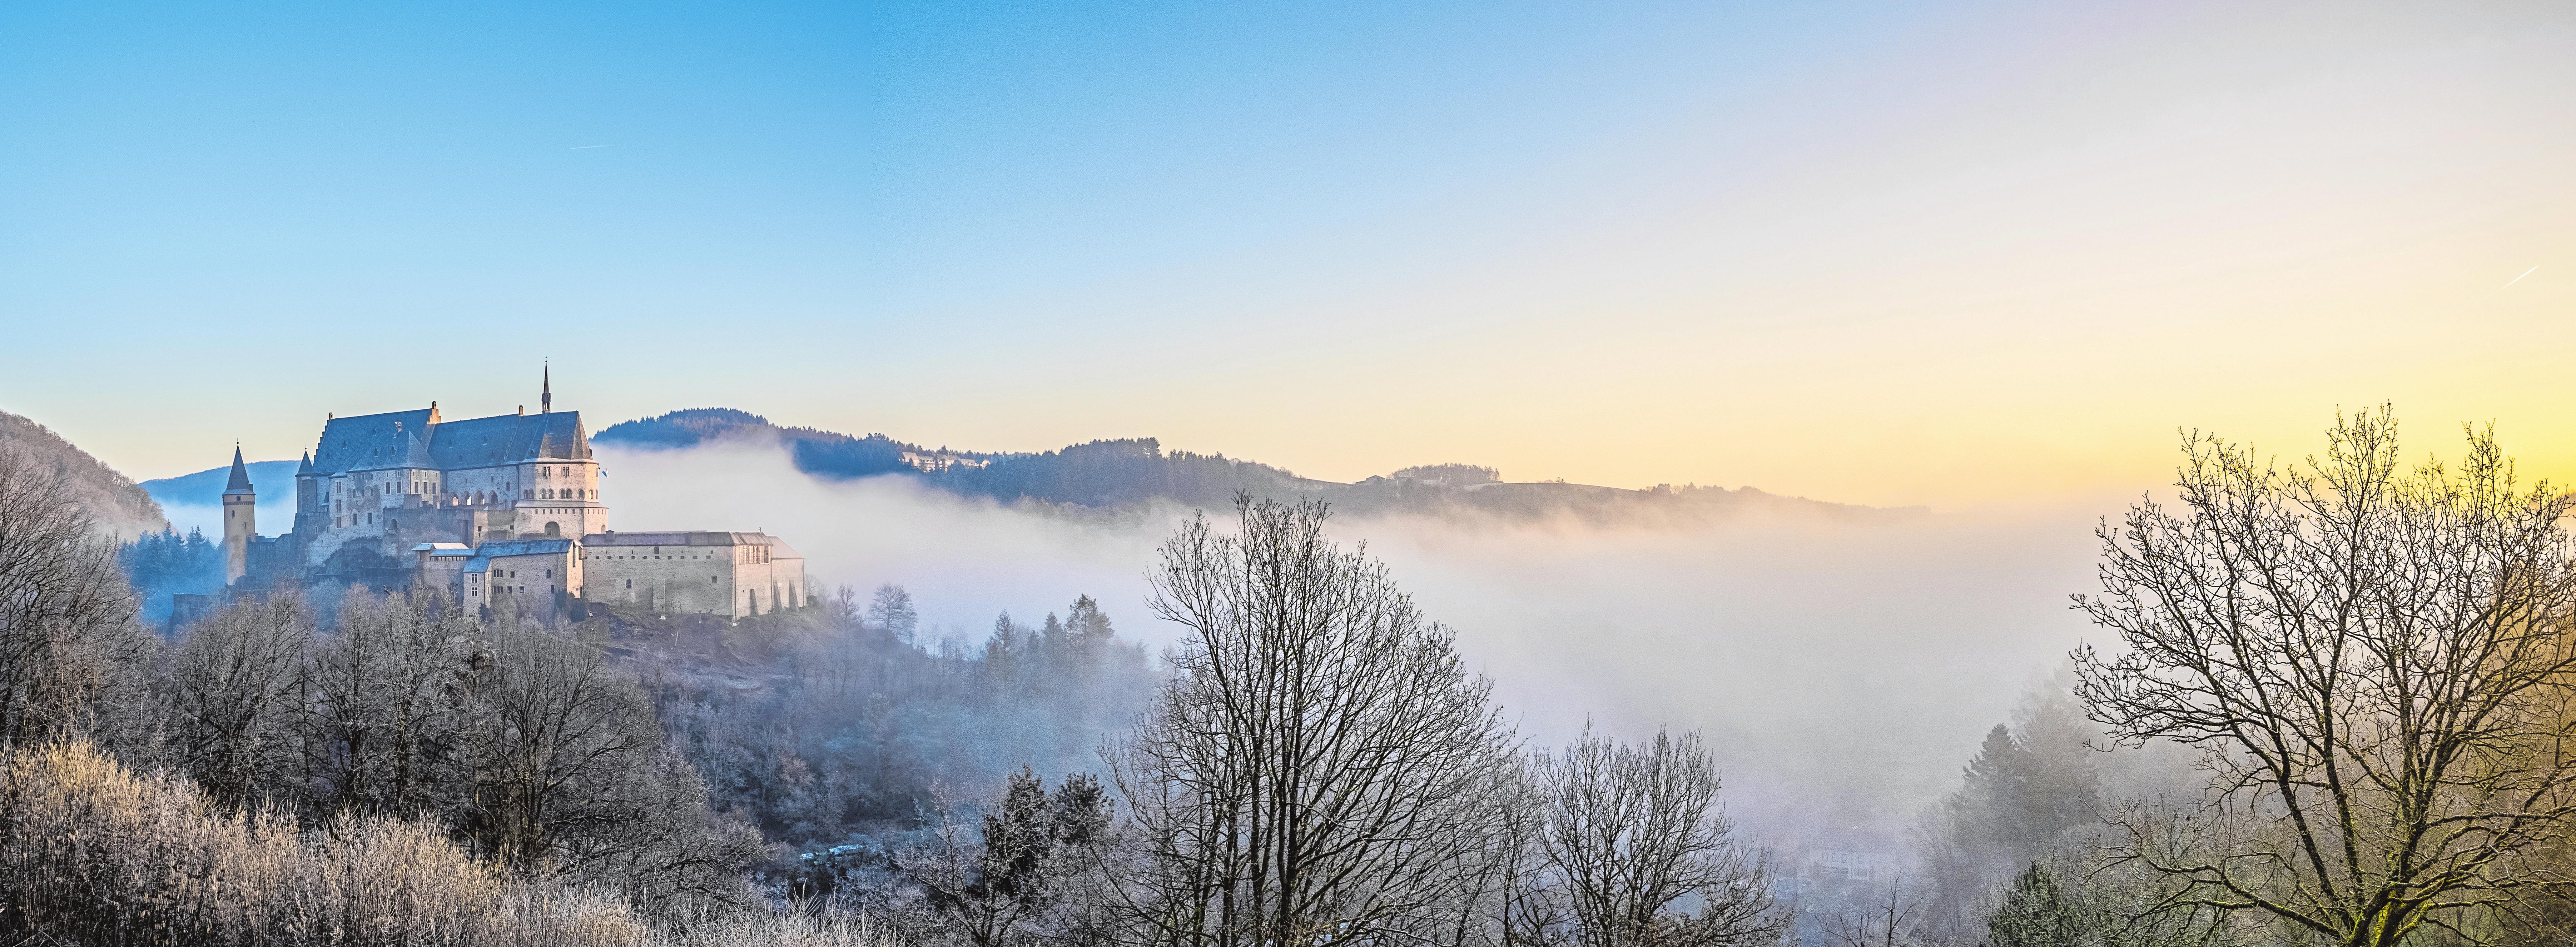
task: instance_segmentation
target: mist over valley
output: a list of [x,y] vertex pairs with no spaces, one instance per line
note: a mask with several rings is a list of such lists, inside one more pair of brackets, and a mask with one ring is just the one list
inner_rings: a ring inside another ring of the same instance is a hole
[[2576,472],[2576,4],[1088,4],[207,4],[0,2],[0,947],[2566,947],[2576,943]]
[[[977,648],[1000,612],[1031,621],[1088,594],[1154,651],[1176,643],[1176,628],[1144,620],[1145,576],[1158,543],[1195,513],[1229,517],[1235,490],[1275,500],[1317,496],[1333,504],[1332,534],[1385,559],[1432,618],[1458,629],[1460,650],[1534,745],[1561,743],[1591,724],[1630,739],[1664,726],[1706,732],[1727,780],[1729,805],[1753,836],[1788,846],[1814,839],[1897,851],[1918,815],[1950,790],[1980,737],[2055,673],[2084,631],[2064,597],[2083,587],[2092,520],[2117,506],[1956,512],[1858,507],[1735,488],[1630,490],[1559,483],[1512,483],[1490,468],[1438,464],[1349,485],[1308,479],[1253,461],[1162,450],[1153,440],[1099,442],[1036,455],[970,452],[776,425],[745,411],[698,409],[605,426],[593,439],[622,523],[637,531],[690,523],[742,523],[793,538],[818,588],[899,585],[912,592],[925,640]],[[215,523],[223,469],[143,483],[184,528]],[[293,461],[252,462],[264,519],[284,510]],[[925,471],[905,456],[984,464]]]

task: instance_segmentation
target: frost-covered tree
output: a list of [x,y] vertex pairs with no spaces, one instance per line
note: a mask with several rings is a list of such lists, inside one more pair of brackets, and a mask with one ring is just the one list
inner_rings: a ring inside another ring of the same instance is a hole
[[1140,851],[1126,898],[1138,936],[1157,944],[1230,946],[1343,940],[1454,943],[1468,934],[1463,919],[1481,909],[1480,866],[1492,856],[1497,823],[1485,792],[1512,761],[1509,733],[1488,698],[1490,685],[1462,668],[1449,631],[1423,616],[1379,562],[1325,538],[1321,503],[1290,505],[1239,500],[1240,532],[1220,535],[1202,516],[1166,542],[1150,575],[1153,610],[1188,635],[1167,657],[1173,671],[1151,711],[1114,757],[1115,782]]
[[1098,780],[1086,775],[1068,776],[1051,795],[1035,772],[1025,768],[1010,777],[998,797],[985,806],[976,832],[953,809],[938,812],[927,842],[900,852],[893,858],[898,879],[920,892],[925,923],[941,935],[974,947],[1088,940],[1097,920],[1086,913],[1083,886],[1096,883],[1097,848],[1110,838],[1111,806]]
[[1658,734],[1642,744],[1620,744],[1587,732],[1573,744],[1535,763],[1541,825],[1537,838],[1547,866],[1544,883],[1557,888],[1569,922],[1562,938],[1577,947],[1708,947],[1770,943],[1784,934],[1788,916],[1773,903],[1770,875],[1759,857],[1737,844],[1719,802],[1720,775],[1699,734]]
[[634,679],[611,670],[597,648],[538,629],[507,626],[479,640],[467,711],[472,724],[464,735],[462,804],[456,827],[477,852],[525,873],[559,875],[619,886],[636,898],[729,889],[731,873],[749,858],[757,839],[708,813],[705,786],[688,762],[668,750],[651,705]]
[[2530,855],[2576,825],[2576,771],[2566,756],[2576,729],[2568,698],[2576,667],[2576,570],[2565,525],[2576,495],[2518,482],[2491,429],[2473,429],[2460,467],[2402,463],[2395,420],[2385,408],[2338,420],[2324,455],[2288,469],[2244,447],[2197,435],[2187,439],[2176,507],[2148,500],[2101,529],[2100,595],[2079,597],[2077,606],[2116,637],[2117,649],[2079,651],[2080,694],[2096,720],[2127,741],[2170,740],[2205,748],[2213,801],[2203,810],[2123,809],[2122,861],[2182,886],[2164,904],[2262,916],[2324,942],[2390,947],[2429,927],[2468,931],[2518,896],[2565,882]]
[[911,641],[917,629],[918,615],[910,593],[900,585],[888,584],[881,586],[875,591],[867,613],[869,623],[905,642]]
[[136,600],[116,568],[115,545],[94,535],[94,523],[65,474],[35,455],[12,447],[0,447],[0,747],[123,727],[144,714],[147,702],[141,698],[156,645],[134,621]]
[[355,591],[344,599],[335,632],[315,647],[305,689],[310,703],[305,739],[307,787],[317,811],[391,814],[405,817],[449,813],[456,808],[450,798],[467,723],[467,684],[482,629],[437,594],[371,596]]
[[219,804],[240,805],[272,797],[292,802],[300,761],[305,715],[306,663],[316,643],[313,614],[300,595],[282,591],[262,601],[240,601],[191,626],[177,650],[169,675],[165,735],[172,763],[196,778]]
[[2052,871],[2035,861],[2014,879],[1988,921],[1991,947],[2082,947],[2099,941],[2098,921],[2077,898],[2066,892]]

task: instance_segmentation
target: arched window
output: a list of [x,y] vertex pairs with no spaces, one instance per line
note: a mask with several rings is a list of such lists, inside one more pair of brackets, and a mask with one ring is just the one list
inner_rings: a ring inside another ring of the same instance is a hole
[[559,537],[561,534],[559,523],[554,521],[548,521],[544,527],[544,534],[548,537]]

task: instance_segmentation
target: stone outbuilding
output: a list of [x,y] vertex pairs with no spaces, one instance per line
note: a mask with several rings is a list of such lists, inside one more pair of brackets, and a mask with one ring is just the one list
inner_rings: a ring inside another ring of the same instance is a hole
[[[518,614],[548,622],[582,594],[584,577],[578,542],[568,538],[485,542],[463,561],[460,570],[460,600],[467,608],[494,608],[505,600],[514,604]],[[438,558],[433,550],[428,558]]]
[[603,532],[584,537],[580,546],[587,601],[633,604],[654,612],[714,614],[741,617],[806,606],[810,598],[803,556],[781,540],[761,532],[693,531],[685,532]]

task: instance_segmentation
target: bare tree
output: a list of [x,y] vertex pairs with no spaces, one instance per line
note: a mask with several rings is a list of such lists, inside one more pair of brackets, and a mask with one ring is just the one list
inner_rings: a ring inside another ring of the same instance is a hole
[[[1572,923],[1572,941],[1580,947],[1704,947],[1771,942],[1786,930],[1786,917],[1771,898],[1769,874],[1761,860],[1733,843],[1730,823],[1718,805],[1720,776],[1698,733],[1674,737],[1660,730],[1651,741],[1637,745],[1618,744],[1587,731],[1558,755],[1537,760],[1540,802],[1545,822],[1539,838],[1555,883],[1562,887]],[[1696,912],[1675,910],[1687,898],[1699,902]]]
[[306,743],[309,790],[318,809],[413,816],[442,810],[440,798],[464,723],[466,686],[479,627],[435,592],[371,596],[355,591],[342,602],[337,633],[323,640],[315,652],[308,688],[313,702]]
[[2077,598],[2079,608],[2118,636],[2118,655],[2079,650],[2080,693],[2093,718],[2127,741],[2167,739],[2203,747],[2214,781],[2210,809],[2181,823],[2133,806],[2118,818],[2128,831],[2121,857],[2179,882],[2163,906],[2258,912],[2337,944],[2391,946],[2426,924],[2458,930],[2517,894],[2566,881],[2527,858],[2536,843],[2563,836],[2576,806],[2576,719],[2568,711],[2576,585],[2562,522],[2576,501],[2543,485],[2521,490],[2490,429],[2470,429],[2468,455],[2456,474],[2431,461],[2401,472],[2396,423],[2385,408],[2337,420],[2325,455],[2288,471],[2245,448],[2195,434],[2186,440],[2178,510],[2145,501],[2101,530],[2100,596]]
[[117,694],[139,693],[141,674],[129,673],[153,654],[151,636],[134,623],[135,602],[116,565],[113,543],[93,534],[93,520],[59,470],[17,449],[0,449],[0,747],[92,731]]
[[1927,931],[1927,906],[1918,898],[1911,896],[1899,878],[1885,890],[1885,898],[1861,907],[1847,907],[1820,913],[1816,920],[1823,942],[1831,947],[1921,947],[1942,942]]
[[1200,517],[1167,541],[1150,577],[1156,614],[1189,630],[1191,636],[1168,656],[1174,672],[1141,727],[1112,758],[1114,778],[1131,814],[1144,871],[1125,881],[1145,940],[1186,945],[1306,944],[1331,939],[1454,941],[1460,916],[1478,897],[1469,863],[1489,856],[1495,818],[1482,794],[1510,761],[1510,735],[1488,700],[1490,684],[1462,670],[1447,630],[1426,620],[1378,563],[1323,536],[1326,507],[1313,501],[1293,506],[1243,499],[1241,533],[1221,537]]
[[1495,850],[1489,864],[1493,873],[1493,940],[1506,947],[1554,947],[1567,941],[1574,922],[1565,887],[1557,882],[1543,838],[1550,824],[1547,800],[1550,789],[1542,784],[1536,759],[1525,758],[1521,764],[1510,768],[1489,795],[1496,815]]
[[316,634],[312,616],[300,595],[279,592],[263,601],[240,600],[193,626],[178,648],[169,679],[169,721],[165,728],[174,763],[198,779],[219,804],[237,806],[290,788],[304,712],[302,688]]
[[463,739],[464,782],[457,827],[475,849],[524,874],[561,876],[619,887],[639,901],[678,895],[721,895],[731,890],[732,876],[757,844],[745,826],[709,817],[704,784],[691,766],[665,745],[650,703],[635,680],[610,670],[598,649],[539,629],[516,626],[493,629],[477,642],[476,673],[468,680],[470,725]]

